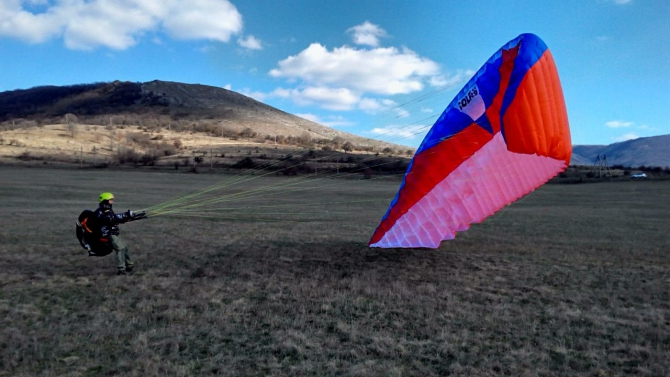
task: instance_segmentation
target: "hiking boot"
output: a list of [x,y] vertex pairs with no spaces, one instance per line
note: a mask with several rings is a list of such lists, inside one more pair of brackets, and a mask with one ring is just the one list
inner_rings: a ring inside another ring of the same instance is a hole
[[126,270],[125,270],[128,274],[132,274],[134,267],[135,266],[130,265],[132,266],[126,266]]
[[123,270],[119,269],[118,271],[117,269],[117,275],[128,275],[128,274],[127,270]]

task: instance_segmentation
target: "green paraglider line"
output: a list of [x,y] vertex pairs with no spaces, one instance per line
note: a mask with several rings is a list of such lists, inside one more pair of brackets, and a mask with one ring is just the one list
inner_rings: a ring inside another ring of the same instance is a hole
[[[190,209],[212,204],[226,202],[233,202],[251,198],[259,197],[264,195],[268,192],[273,190],[277,193],[284,194],[282,193],[304,191],[318,189],[335,186],[343,183],[343,181],[339,181],[331,184],[330,184],[313,187],[301,187],[290,190],[276,191],[289,187],[298,185],[304,183],[299,181],[288,184],[284,184],[280,186],[272,186],[253,190],[249,190],[234,194],[219,196],[180,207],[172,209],[166,209],[162,211],[153,213],[153,216],[170,213],[177,213],[186,209]],[[379,177],[382,178],[388,178],[386,177]]]
[[[250,174],[246,171],[228,179],[210,186],[202,190],[164,202],[155,206],[144,209],[146,211],[160,211],[167,208],[186,204],[192,201],[198,202],[197,197],[210,192],[258,178],[262,177],[296,167],[306,164],[306,161],[285,168],[278,171],[274,171],[251,178],[242,179]],[[274,163],[263,165],[257,169],[252,169],[251,174],[257,171],[261,171],[278,164],[284,161],[278,161]],[[398,137],[395,139],[401,139],[411,137],[416,134],[421,133],[423,129],[428,128],[433,126],[425,126],[412,134]],[[333,154],[321,157],[314,160],[315,161],[330,158],[339,154]],[[376,155],[357,163],[362,163],[379,158]],[[425,120],[436,117],[434,115],[412,123],[410,125],[416,124]],[[390,129],[386,133],[390,134],[402,128]],[[361,169],[365,169],[383,165],[383,164],[373,166],[369,166]],[[332,173],[332,168],[325,170]],[[313,177],[319,174],[315,174],[307,177]],[[305,181],[308,178],[298,178]],[[309,153],[310,152],[306,152],[303,157]],[[327,172],[321,172],[322,175]]]
[[[176,213],[184,209],[193,208],[220,202],[229,202],[261,196],[266,192],[280,190],[289,187],[304,183],[310,178],[316,176],[316,174],[304,177],[296,178],[284,183],[274,186],[268,186],[257,189],[252,189],[233,194],[229,194],[207,199],[198,199],[191,201],[184,201],[177,203],[173,203],[168,206],[160,206],[152,211],[150,208],[146,210],[154,216],[169,213]],[[338,179],[337,183],[315,187],[310,187],[287,191],[280,191],[281,193],[315,189],[334,186],[344,182]],[[372,168],[396,162],[397,161],[386,162],[386,163],[369,166],[364,167],[342,175],[343,179],[358,171],[365,169]],[[333,178],[319,178],[319,180],[327,180],[325,179],[336,180]],[[168,207],[178,207],[173,209],[168,209]],[[221,187],[222,188],[230,185],[226,185]],[[381,178],[391,177],[386,176]]]
[[[203,198],[203,195],[246,183],[252,180],[291,169],[312,162],[339,156],[341,153],[335,153],[299,163],[277,170],[269,171],[267,170],[286,161],[281,160],[270,163],[263,164],[252,169],[248,169],[240,173],[213,184],[203,189],[181,196],[174,197],[169,200],[144,209],[150,217],[169,215],[176,215],[187,212],[199,207],[220,203],[229,203],[266,195],[271,195],[330,187],[335,185],[344,183],[348,181],[338,179],[338,183],[313,187],[284,190],[304,183],[318,180],[344,178],[354,175],[354,173],[398,162],[394,161],[363,167],[335,177],[323,178],[326,174],[332,173],[334,168],[325,168],[319,173],[292,179],[277,185],[245,190],[231,194],[218,195],[210,198]],[[401,133],[402,130],[430,119],[438,117],[441,113],[437,113],[430,116],[408,124],[402,127],[390,128],[377,136],[395,136],[387,140],[376,139],[377,141],[390,143],[398,140],[410,138],[432,127],[432,124],[426,125],[411,133]],[[443,88],[423,95],[392,108],[375,119],[379,120],[398,109],[421,103],[431,98],[440,98],[448,88]],[[361,164],[379,158],[378,153],[356,163]],[[370,178],[365,180],[383,179],[397,175],[386,176]],[[312,151],[308,151],[298,158],[307,156]],[[263,172],[262,174],[256,175],[257,172]]]

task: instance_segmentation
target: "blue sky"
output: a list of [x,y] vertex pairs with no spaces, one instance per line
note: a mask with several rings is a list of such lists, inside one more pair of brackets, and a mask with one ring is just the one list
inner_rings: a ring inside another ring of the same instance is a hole
[[283,110],[347,132],[417,147],[430,125],[469,78],[501,46],[521,33],[531,32],[542,38],[552,51],[562,82],[574,144],[608,144],[633,138],[670,133],[670,0],[525,0],[471,1],[420,0],[408,1],[347,0],[333,1],[297,0],[277,1],[193,0],[0,0],[0,91],[28,88],[43,85],[64,85],[117,80],[143,82],[157,79],[224,87],[253,97]]

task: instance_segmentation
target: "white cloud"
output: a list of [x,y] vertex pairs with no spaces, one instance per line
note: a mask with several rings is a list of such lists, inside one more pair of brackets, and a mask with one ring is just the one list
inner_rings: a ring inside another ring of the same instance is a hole
[[411,126],[391,126],[374,128],[370,131],[373,135],[378,136],[382,136],[387,137],[394,136],[400,138],[413,139],[419,136],[423,136],[427,133],[430,126],[420,125],[415,125]]
[[250,50],[260,50],[263,48],[262,44],[260,40],[251,35],[246,36],[248,37],[238,39],[238,44],[243,47]]
[[468,80],[473,77],[476,71],[469,69],[461,69],[456,71],[450,76],[446,76],[442,75],[434,76],[430,78],[430,82],[431,86],[442,89],[456,86]]
[[228,42],[232,35],[240,33],[243,25],[241,13],[227,0],[192,0],[188,2],[177,0],[166,0],[159,2],[151,0],[63,0],[53,3],[49,2],[42,13],[34,13],[24,8],[21,0],[3,0],[0,4],[0,36],[12,37],[32,43],[40,43],[56,37],[63,37],[65,46],[72,49],[90,50],[101,46],[119,50],[128,48],[138,43],[138,39],[148,33],[162,31],[172,38],[183,40],[195,40],[199,39]]
[[421,107],[420,111],[423,113],[433,113],[433,109],[431,108],[427,108]]
[[[187,2],[178,0],[164,0],[155,6],[168,8],[162,19],[162,25],[171,36],[177,39],[206,39],[224,42],[228,42],[231,36],[240,32],[243,26],[242,17],[235,7],[227,0],[191,0]],[[155,4],[153,0],[133,0],[139,2],[147,2]]]
[[615,138],[614,137],[615,141],[620,142],[640,138],[640,136],[635,133],[631,132],[632,133],[628,133]]
[[353,34],[353,40],[355,44],[362,45],[366,45],[374,47],[378,47],[380,43],[379,38],[387,35],[386,31],[377,25],[373,24],[366,20],[363,24],[355,26],[347,30],[347,33]]
[[40,43],[62,33],[63,25],[59,20],[59,16],[55,10],[51,9],[43,13],[35,14],[24,10],[20,0],[4,0],[0,2],[0,36],[5,36],[14,37],[32,43]]
[[301,114],[294,114],[305,119],[330,127],[341,127],[352,126],[356,123],[346,120],[343,116],[327,116],[324,118],[322,118],[317,115],[309,113],[305,113]]
[[410,115],[410,113],[406,110],[402,108],[398,108],[394,110],[396,114],[396,118],[402,118],[409,117]]
[[371,114],[375,114],[381,112],[387,111],[392,108],[399,106],[395,101],[388,99],[382,99],[382,100],[371,98],[362,98],[358,105],[359,109]]
[[216,47],[212,45],[208,45],[201,47],[196,50],[199,51],[203,53],[208,53],[214,51],[216,51]]
[[[248,97],[250,97],[260,102],[264,101],[264,99],[268,97],[268,94],[258,91],[253,91],[249,88],[247,87],[239,90],[235,90],[235,91]],[[232,85],[229,83],[222,87],[228,90],[234,91],[233,90]]]
[[290,99],[299,105],[303,106],[312,105],[317,103],[323,108],[331,110],[351,110],[359,102],[360,98],[357,94],[346,88],[312,87],[297,89],[291,89],[277,88],[270,94],[273,96]]
[[606,126],[612,128],[624,128],[632,126],[634,123],[629,121],[615,120],[613,121],[609,121],[605,123]]
[[263,102],[268,95],[265,93],[257,91],[252,91],[251,89],[247,88],[243,88],[243,89],[239,91],[239,93],[252,98],[260,102]]
[[[470,78],[475,72],[471,70],[462,70],[446,73],[442,72],[440,66],[429,58],[423,57],[406,47],[378,47],[378,37],[385,35],[385,31],[378,26],[367,22],[347,30],[359,44],[364,44],[374,47],[357,47],[345,46],[329,49],[319,43],[313,43],[297,54],[286,58],[277,63],[277,67],[269,71],[270,76],[283,79],[296,88],[292,89],[278,88],[272,95],[292,99],[297,105],[316,105],[333,110],[349,110],[358,109],[373,114],[390,110],[397,106],[395,102],[378,97],[415,93],[429,86],[439,89],[444,89],[457,85]],[[408,112],[396,112],[399,117],[409,116]]]
[[357,49],[345,46],[330,51],[318,43],[314,43],[297,55],[289,57],[279,62],[279,67],[270,71],[271,76],[303,81],[309,85],[318,86],[344,87],[361,92],[368,92],[385,95],[404,94],[422,90],[424,86],[424,81],[441,74],[438,64],[429,59],[421,57],[407,49],[400,50],[393,48]]

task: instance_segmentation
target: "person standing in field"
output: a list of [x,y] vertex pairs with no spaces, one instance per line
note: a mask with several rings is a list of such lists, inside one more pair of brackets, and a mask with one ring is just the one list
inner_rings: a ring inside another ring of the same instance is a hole
[[123,240],[119,237],[120,231],[118,225],[136,219],[143,218],[143,213],[137,214],[130,210],[120,214],[115,214],[112,209],[114,201],[114,195],[109,192],[102,192],[99,197],[99,206],[94,212],[94,218],[101,232],[101,237],[108,240],[116,254],[117,268],[117,275],[127,275],[133,272],[134,265],[128,251],[128,247]]

